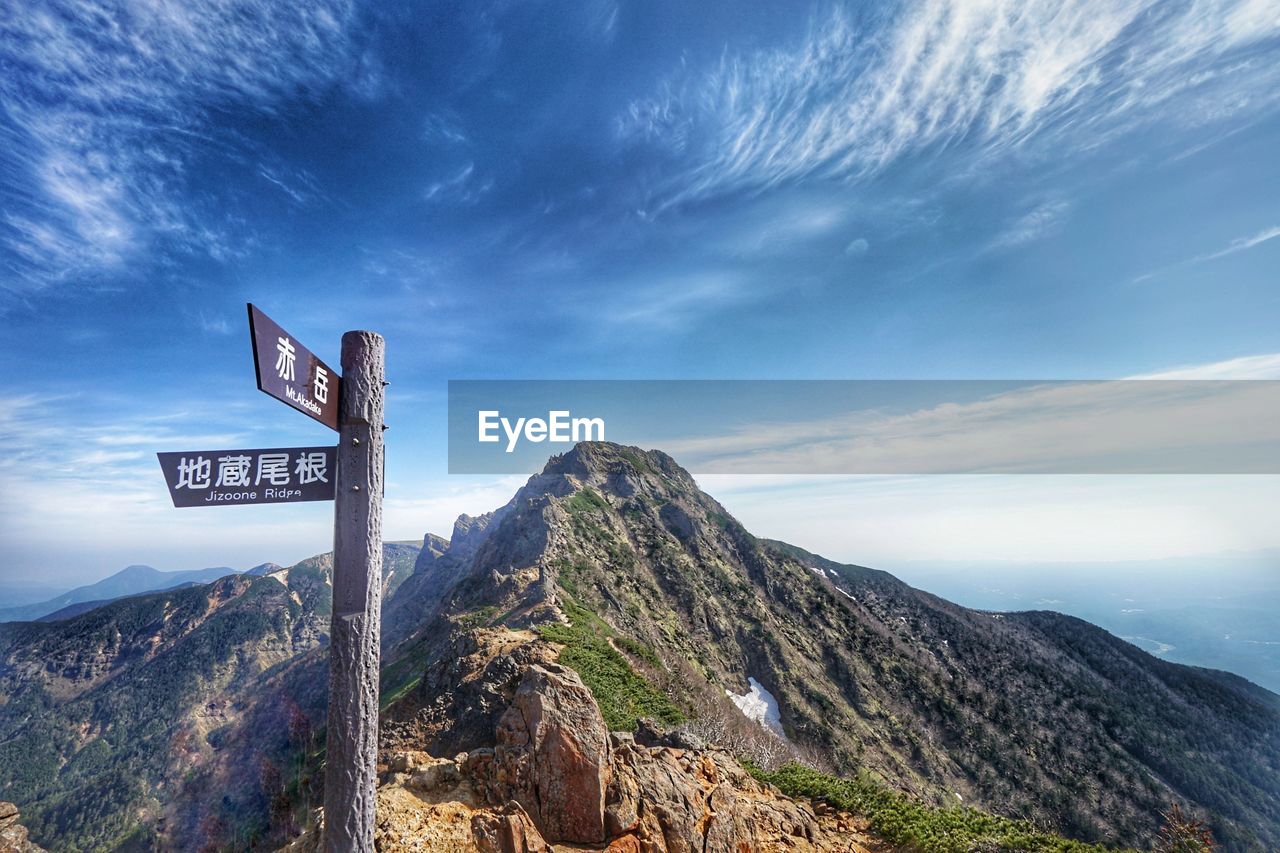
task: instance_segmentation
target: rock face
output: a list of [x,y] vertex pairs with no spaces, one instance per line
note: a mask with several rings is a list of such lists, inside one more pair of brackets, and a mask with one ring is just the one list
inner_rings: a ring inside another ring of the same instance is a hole
[[548,840],[597,844],[605,839],[605,791],[611,780],[608,733],[601,715],[589,691],[574,671],[555,664],[527,668],[512,705],[499,722],[494,764],[496,784],[490,790],[506,792],[503,780],[514,780],[510,796],[534,816]]
[[874,843],[852,816],[831,812],[821,819],[810,804],[797,802],[754,780],[727,752],[720,750],[690,750],[639,745],[629,734],[611,734],[613,781],[609,787],[606,817],[611,849],[692,853],[699,851],[784,850],[859,851]]
[[13,803],[0,801],[0,853],[45,853],[42,848],[29,841],[27,829],[19,823],[20,814],[17,808]]

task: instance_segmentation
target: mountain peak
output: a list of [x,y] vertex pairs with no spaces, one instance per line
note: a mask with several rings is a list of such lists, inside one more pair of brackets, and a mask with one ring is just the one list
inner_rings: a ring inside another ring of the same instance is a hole
[[131,579],[149,577],[159,574],[159,571],[153,567],[140,564],[135,564],[126,567],[110,577],[111,578]]
[[636,493],[641,482],[647,481],[651,487],[664,488],[670,484],[682,489],[697,488],[692,476],[664,452],[608,442],[579,442],[566,453],[551,457],[540,475],[530,483],[560,494],[564,489],[547,489],[548,480],[557,481],[570,480],[571,492],[586,485],[624,497],[629,497]]

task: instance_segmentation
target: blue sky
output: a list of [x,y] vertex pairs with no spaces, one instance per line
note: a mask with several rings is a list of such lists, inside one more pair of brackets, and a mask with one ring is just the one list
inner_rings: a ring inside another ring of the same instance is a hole
[[[170,568],[291,560],[327,548],[324,506],[176,511],[169,507],[153,452],[198,447],[296,445],[327,440],[324,429],[255,391],[243,304],[252,300],[333,365],[342,330],[377,329],[389,340],[389,534],[407,538],[504,501],[518,480],[445,476],[445,382],[452,378],[1112,378],[1185,368],[1280,376],[1280,7],[1272,0],[1135,2],[926,0],[899,4],[538,3],[391,4],[151,1],[13,4],[0,22],[0,360],[0,440],[0,576],[82,580],[134,561]],[[804,496],[723,482],[728,504],[769,535],[803,533]],[[996,529],[1005,506],[956,481],[911,485],[919,500],[895,506],[894,524],[964,503]],[[1026,540],[1055,542],[1071,522],[1050,479],[1013,503],[1045,506]],[[1133,557],[1157,554],[1172,508],[1135,539],[1122,528],[1098,540]],[[1214,521],[1184,551],[1245,547],[1263,534]],[[857,482],[829,518],[887,514],[873,487]],[[1084,503],[1144,513],[1157,504],[1113,483]],[[1217,518],[1202,485],[1189,484],[1181,513]],[[1270,478],[1222,488],[1252,501],[1275,498]],[[935,541],[995,556],[991,542],[971,533]],[[852,533],[801,543],[861,556]],[[913,557],[915,550],[865,545],[870,558]]]

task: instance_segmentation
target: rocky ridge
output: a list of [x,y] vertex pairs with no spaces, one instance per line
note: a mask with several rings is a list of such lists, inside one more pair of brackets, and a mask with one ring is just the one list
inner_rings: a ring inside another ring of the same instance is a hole
[[[613,851],[617,853],[740,853],[744,851],[861,851],[885,849],[854,816],[792,799],[753,779],[728,751],[665,738],[649,727],[637,734],[608,731],[594,697],[575,671],[552,662],[557,648],[529,632],[480,628],[457,638],[460,648],[469,650],[452,669],[464,691],[443,703],[472,718],[497,716],[487,738],[492,744],[442,758],[421,750],[386,749],[378,798],[377,842],[379,851],[483,851],[487,853],[529,853],[561,849]],[[298,852],[317,849],[324,825],[321,813],[316,827],[285,849]]]

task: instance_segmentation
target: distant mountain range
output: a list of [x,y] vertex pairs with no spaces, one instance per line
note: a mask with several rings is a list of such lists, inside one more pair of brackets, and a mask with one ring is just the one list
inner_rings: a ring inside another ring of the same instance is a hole
[[906,564],[895,568],[895,573],[909,582],[969,607],[1005,611],[1048,609],[1074,615],[1098,625],[1165,660],[1232,671],[1274,691],[1280,691],[1280,550],[1139,561],[1068,563],[985,563],[965,562]]
[[226,575],[235,574],[236,570],[226,567],[215,567],[195,570],[166,572],[144,565],[132,565],[98,582],[76,588],[43,601],[22,605],[0,608],[0,622],[33,621],[61,613],[58,618],[65,618],[112,600],[143,593],[177,588],[184,585],[208,583]]

